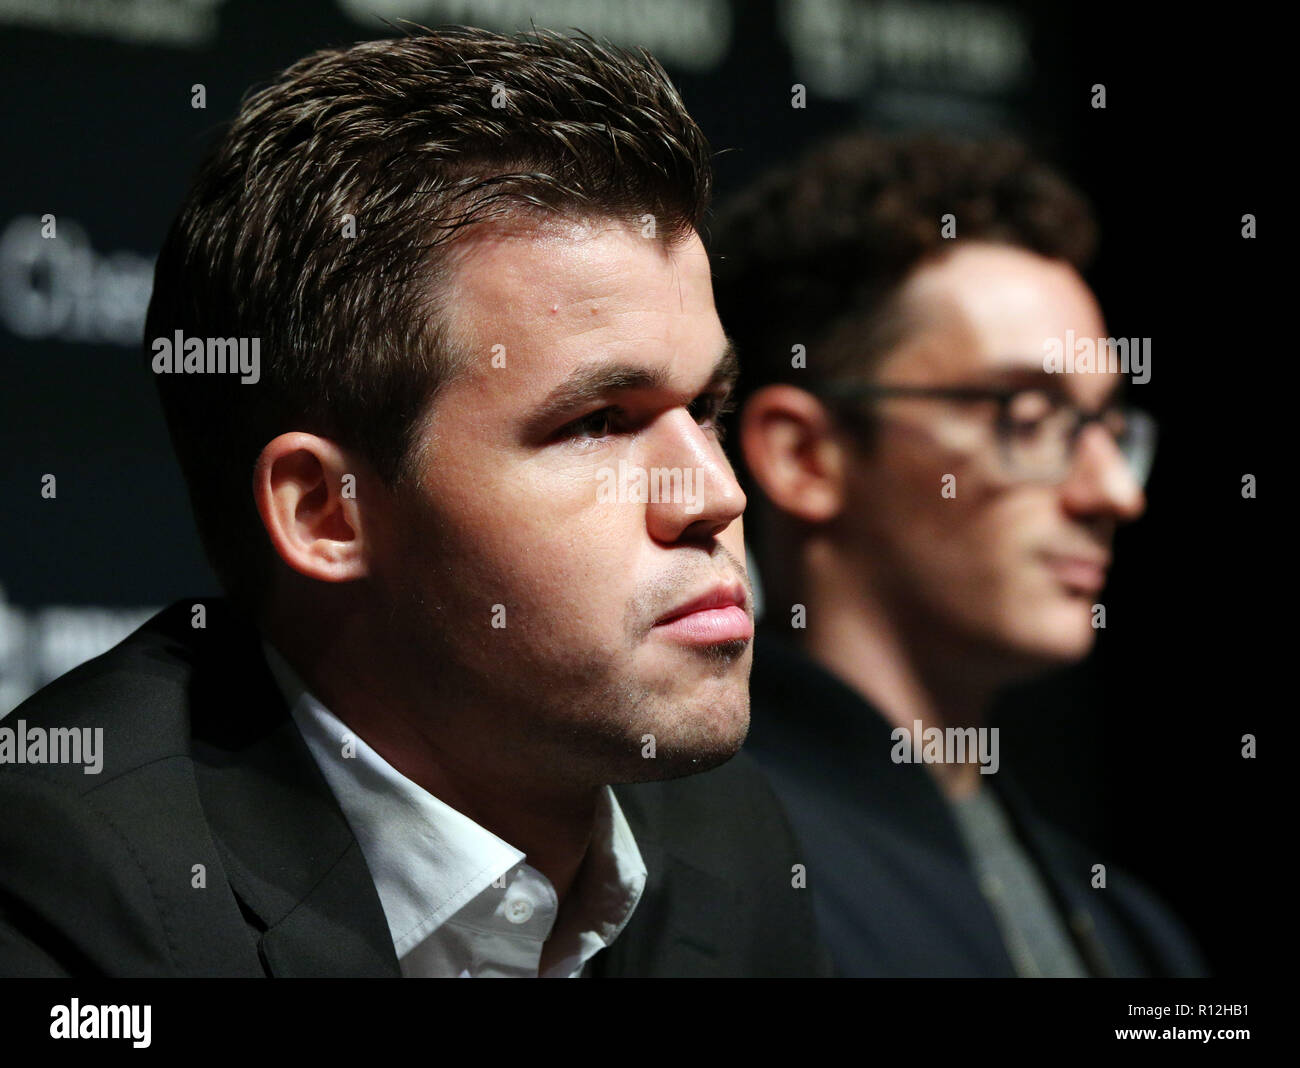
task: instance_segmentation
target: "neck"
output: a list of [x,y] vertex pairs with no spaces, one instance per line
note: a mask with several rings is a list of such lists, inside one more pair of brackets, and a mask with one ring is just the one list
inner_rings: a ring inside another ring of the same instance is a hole
[[[971,648],[948,636],[935,622],[889,607],[871,583],[848,581],[825,544],[809,544],[802,578],[808,623],[803,639],[803,651],[872,703],[892,726],[912,731],[918,721],[926,728],[982,726],[994,697],[1007,680]],[[952,797],[965,796],[979,788],[981,777],[976,763],[952,764],[926,764],[943,792]]]
[[567,790],[533,780],[492,763],[481,764],[473,755],[467,760],[442,745],[432,743],[420,730],[408,730],[406,722],[370,714],[348,724],[395,769],[425,790],[525,854],[528,864],[548,878],[562,906],[572,889],[590,845],[600,797],[599,789]]
[[315,697],[402,775],[526,855],[528,863],[549,879],[562,905],[573,886],[590,843],[602,788],[547,781],[536,760],[527,761],[528,746],[501,744],[511,719],[506,715],[452,701],[405,693],[399,680],[404,677],[399,666],[361,632],[336,617],[329,635],[304,633],[302,628],[268,627],[268,636]]

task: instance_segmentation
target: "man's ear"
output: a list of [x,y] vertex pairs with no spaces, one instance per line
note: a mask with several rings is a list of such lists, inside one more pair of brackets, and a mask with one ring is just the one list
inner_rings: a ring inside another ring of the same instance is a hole
[[825,523],[835,518],[844,506],[844,449],[835,435],[833,423],[824,405],[810,393],[790,385],[771,385],[758,390],[745,404],[739,424],[740,445],[750,474],[771,503],[783,512],[809,523]]
[[369,574],[368,549],[360,499],[363,477],[358,465],[331,440],[301,432],[290,432],[276,437],[264,447],[255,466],[253,491],[258,511],[276,552],[290,569],[323,582],[347,582]]

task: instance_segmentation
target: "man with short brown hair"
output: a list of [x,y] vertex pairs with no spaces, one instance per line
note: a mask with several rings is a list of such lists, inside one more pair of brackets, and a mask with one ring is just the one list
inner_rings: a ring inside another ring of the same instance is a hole
[[1085,201],[1057,175],[1012,143],[851,134],[760,180],[721,210],[714,229],[719,309],[746,365],[738,441],[758,506],[756,547],[765,605],[752,683],[754,723],[746,748],[768,769],[800,836],[823,930],[842,974],[884,976],[1050,976],[1190,974],[1201,967],[1187,935],[1140,884],[1047,823],[1001,770],[998,731],[985,717],[994,698],[1007,684],[1082,658],[1095,643],[1094,610],[1110,563],[1116,529],[1141,515],[1154,442],[1153,421],[1128,399],[1151,374],[1145,350],[1112,351],[1097,301],[1081,275],[1096,239]]
[[794,849],[784,817],[761,776],[737,752],[746,734],[752,615],[740,520],[745,501],[718,440],[718,421],[737,368],[713,306],[709,262],[697,233],[711,190],[707,143],[657,62],[589,40],[538,33],[509,38],[469,29],[360,44],[310,55],[249,99],[200,172],[159,258],[144,342],[205,545],[231,601],[178,602],[110,652],[51,684],[12,713],[16,720],[103,726],[103,775],[0,768],[0,971],[8,974],[525,976],[813,974],[825,970],[806,898],[790,885]]

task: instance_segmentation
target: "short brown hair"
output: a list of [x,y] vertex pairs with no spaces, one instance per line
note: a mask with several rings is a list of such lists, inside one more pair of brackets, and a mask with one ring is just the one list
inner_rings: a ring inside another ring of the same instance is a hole
[[[708,144],[663,69],[646,51],[629,52],[582,35],[571,37],[539,31],[507,37],[477,29],[454,29],[315,52],[245,99],[234,122],[205,161],[160,252],[145,330],[145,348],[158,337],[257,337],[261,355],[260,382],[241,385],[238,376],[157,374],[157,387],[205,549],[230,598],[247,611],[259,609],[272,573],[272,553],[251,496],[251,472],[264,443],[289,429],[321,434],[359,451],[392,488],[408,478],[414,432],[430,400],[466,354],[457,352],[441,312],[455,239],[470,226],[524,214],[629,221],[649,212],[659,241],[670,245],[699,229],[712,191]],[[355,237],[345,231],[345,214],[354,218]]]
[[[900,341],[908,321],[896,313],[896,297],[916,268],[965,240],[1007,243],[1086,268],[1098,240],[1090,209],[1081,195],[1016,142],[949,139],[935,134],[878,136],[858,131],[819,146],[794,165],[767,174],[720,208],[711,226],[717,310],[742,359],[742,397],[767,384],[783,382],[810,387],[838,377],[866,378],[875,363]],[[791,367],[792,345],[806,346],[806,368]],[[941,218],[950,212],[956,219],[956,238],[944,238]]]

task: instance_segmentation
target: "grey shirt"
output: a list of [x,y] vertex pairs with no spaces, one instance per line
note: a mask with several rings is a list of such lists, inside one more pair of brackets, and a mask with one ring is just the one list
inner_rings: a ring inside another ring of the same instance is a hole
[[992,789],[981,786],[974,794],[950,802],[964,842],[973,859],[978,882],[997,919],[1005,945],[1018,974],[1025,977],[1088,977],[1088,972],[1034,862],[1020,842],[1003,807]]

